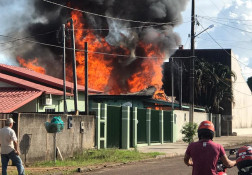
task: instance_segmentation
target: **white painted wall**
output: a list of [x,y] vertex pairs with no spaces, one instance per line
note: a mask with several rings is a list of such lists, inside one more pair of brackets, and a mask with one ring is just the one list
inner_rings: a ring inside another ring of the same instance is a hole
[[[189,122],[189,111],[184,111],[176,110],[175,109],[174,114],[176,114],[176,140],[182,140],[183,135],[181,134],[181,130],[184,125],[185,124]],[[208,113],[194,112],[194,123],[197,123],[199,125],[202,121],[207,120],[209,120],[209,115]]]
[[233,131],[235,131],[235,129],[242,128],[252,128],[252,96],[251,91],[242,75],[241,70],[241,68],[238,62],[235,58],[235,56],[234,55],[231,59],[232,71],[236,73],[237,79],[233,84],[233,89],[234,101],[233,105],[232,114],[233,119],[232,124]]

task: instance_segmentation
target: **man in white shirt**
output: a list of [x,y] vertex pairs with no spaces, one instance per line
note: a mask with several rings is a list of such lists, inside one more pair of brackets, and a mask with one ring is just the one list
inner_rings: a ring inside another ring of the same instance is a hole
[[5,127],[1,129],[0,130],[0,137],[1,153],[2,171],[2,175],[7,175],[7,168],[9,160],[11,159],[13,164],[17,167],[18,173],[18,175],[24,175],[24,168],[22,164],[22,161],[19,155],[17,138],[14,130],[12,129],[13,125],[14,122],[12,118],[8,118],[5,122]]

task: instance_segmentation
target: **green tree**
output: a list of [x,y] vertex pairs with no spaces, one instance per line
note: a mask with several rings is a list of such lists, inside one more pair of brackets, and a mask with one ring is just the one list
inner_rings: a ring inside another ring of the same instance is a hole
[[247,83],[251,91],[252,91],[252,77],[250,77],[247,79]]
[[194,136],[196,135],[198,126],[197,127],[197,123],[189,123],[191,122],[187,123],[183,126],[181,131],[182,135],[183,135],[182,140],[187,143],[190,143],[194,141]]
[[229,67],[218,62],[217,62],[213,64],[209,63],[202,59],[198,59],[195,63],[195,101],[199,104],[203,104],[207,106],[207,111],[213,113],[220,113],[220,111],[224,109],[223,108],[220,104],[225,101],[229,101],[232,102],[233,100],[232,82],[232,78],[236,79],[236,78],[235,74],[231,71]]

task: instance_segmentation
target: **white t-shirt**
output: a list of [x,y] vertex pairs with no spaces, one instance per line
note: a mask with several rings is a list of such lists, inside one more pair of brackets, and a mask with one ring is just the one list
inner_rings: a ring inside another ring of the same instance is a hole
[[13,141],[17,141],[17,138],[14,130],[7,126],[3,127],[5,128],[0,129],[0,138],[1,150],[1,154],[7,154],[13,151],[14,149],[15,151]]

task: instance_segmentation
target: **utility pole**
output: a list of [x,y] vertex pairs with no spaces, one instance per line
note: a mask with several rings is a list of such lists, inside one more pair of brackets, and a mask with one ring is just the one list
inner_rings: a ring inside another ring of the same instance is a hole
[[173,58],[171,58],[171,77],[172,75],[171,79],[172,77],[171,81],[172,89],[171,87],[172,91],[172,110],[174,110],[174,65]]
[[70,19],[71,30],[72,32],[71,31],[72,37],[71,36],[72,40],[72,47],[73,51],[72,49],[73,56],[72,63],[73,68],[73,72],[74,88],[74,103],[75,111],[75,115],[78,115],[79,111],[78,113],[78,98],[77,83],[76,67],[75,47],[75,43],[74,28],[73,19]]
[[195,41],[194,42],[195,36],[195,29],[194,31],[195,23],[195,0],[192,0],[192,6],[191,23],[191,49],[190,66],[190,105],[189,118],[189,122],[192,123],[193,123],[194,113],[194,71],[195,67],[194,63],[195,59],[195,45],[194,47]]
[[182,65],[182,61],[181,58],[179,62],[180,62],[179,70],[180,74],[180,109],[182,110],[183,109],[182,106],[182,100],[183,86],[183,80],[182,82],[183,78],[182,80],[183,72]]
[[88,115],[89,113],[89,107],[88,102],[89,104],[88,97],[88,45],[86,41],[85,43],[85,114]]
[[63,43],[63,84],[64,100],[64,115],[67,111],[66,96],[66,72],[65,68],[66,58],[65,41],[66,36],[65,33],[65,24],[63,24],[62,27]]

